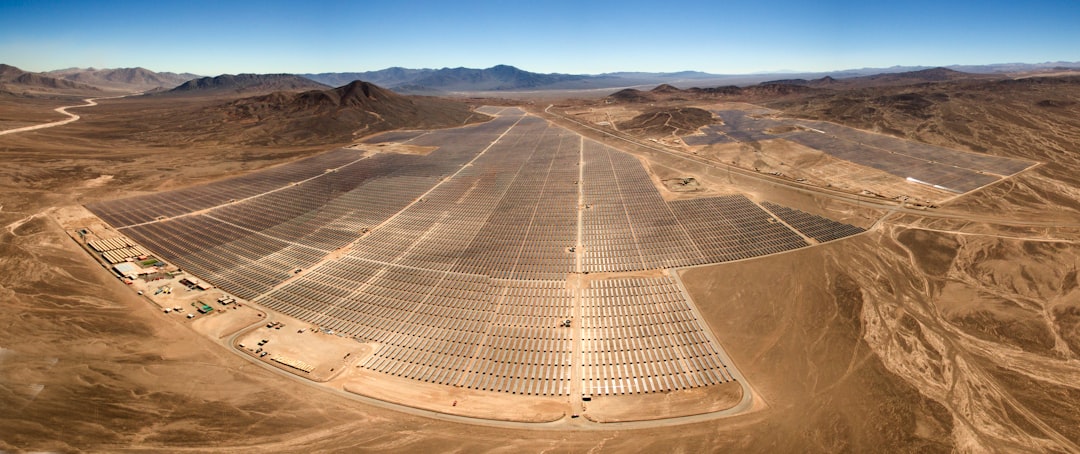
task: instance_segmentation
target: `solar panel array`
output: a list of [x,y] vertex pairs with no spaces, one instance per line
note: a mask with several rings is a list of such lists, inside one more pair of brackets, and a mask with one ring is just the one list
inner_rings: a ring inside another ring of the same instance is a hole
[[192,212],[227,203],[231,200],[256,196],[289,184],[317,176],[329,169],[344,166],[361,158],[360,154],[353,150],[342,149],[325,153],[296,162],[218,182],[177,190],[91,204],[87,206],[109,224],[118,227],[151,221],[159,217],[168,217]]
[[583,216],[584,224],[585,272],[611,272],[674,267],[707,263],[667,203],[660,195],[641,163],[632,156],[590,141],[583,149],[585,168],[583,194],[587,208]]
[[693,240],[709,263],[721,262],[744,259],[802,248],[809,245],[801,236],[774,219],[770,214],[748,199],[740,195],[675,201],[670,204],[690,233]]
[[766,110],[745,111],[732,109],[714,111],[724,122],[720,125],[711,125],[703,128],[704,135],[685,136],[682,140],[689,145],[701,145],[724,142],[729,139],[741,142],[750,142],[781,138],[792,141],[854,163],[878,169],[903,178],[911,178],[957,193],[968,192],[999,180],[1003,176],[1016,174],[1036,164],[1025,160],[965,152],[884,135],[872,133],[821,121],[771,118],[766,116],[777,112]]
[[861,233],[864,229],[848,224],[839,222],[819,216],[769,202],[763,202],[762,205],[787,224],[819,242],[826,242],[847,237],[856,234]]
[[706,386],[734,380],[702,323],[694,314],[680,289],[671,277],[613,279],[592,282],[592,287],[583,291],[582,341],[583,345],[583,394],[602,395],[662,392]]
[[[483,111],[501,116],[486,124],[448,130],[397,132],[374,137],[372,142],[405,141],[413,145],[438,147],[426,156],[383,154],[367,157],[345,149],[241,177],[198,187],[88,205],[89,209],[161,257],[230,292],[278,312],[379,346],[360,366],[374,372],[420,381],[479,390],[543,396],[569,395],[576,370],[582,394],[652,393],[710,385],[733,380],[706,328],[672,277],[599,279],[579,289],[567,282],[571,275],[663,269],[741,259],[807,246],[803,238],[746,197],[734,196],[674,202],[664,201],[639,160],[512,108],[487,108]],[[829,219],[798,218],[795,228],[833,232]]]

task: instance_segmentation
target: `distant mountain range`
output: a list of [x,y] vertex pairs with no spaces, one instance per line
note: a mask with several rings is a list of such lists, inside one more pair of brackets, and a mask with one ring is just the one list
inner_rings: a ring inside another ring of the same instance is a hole
[[547,74],[530,72],[509,65],[498,65],[484,69],[463,68],[421,69],[411,69],[398,67],[366,72],[303,74],[301,76],[329,85],[341,84],[353,80],[365,80],[402,93],[421,94],[435,94],[481,92],[496,92],[534,90],[577,90],[600,89],[653,85],[664,83],[676,83],[717,84],[732,80],[747,83],[757,82],[762,77],[727,76],[691,71],[667,73],[623,72],[594,75],[553,73]]
[[882,86],[903,85],[960,80],[985,79],[998,79],[1003,77],[1003,73],[975,73],[963,72],[941,67],[903,72],[881,73],[865,76],[850,77],[840,79],[829,76],[811,80],[803,79],[783,79],[763,82],[762,85],[776,84],[801,86],[819,88],[849,88],[867,86]]
[[108,69],[84,68],[70,68],[39,73],[25,71],[10,65],[0,64],[0,91],[13,95],[59,95],[100,96],[118,92],[125,93],[169,89],[199,76],[187,73],[179,74],[167,72],[154,72],[141,67]]
[[429,93],[463,91],[499,91],[544,88],[544,89],[587,88],[595,88],[597,81],[607,81],[615,84],[616,77],[562,74],[545,74],[529,72],[507,65],[498,65],[487,69],[457,68],[427,69],[410,69],[397,67],[368,72],[348,73],[301,74],[301,76],[329,85],[343,84],[353,80],[364,80],[404,93]]
[[[773,81],[782,75],[786,81],[828,78],[834,80],[898,73],[908,73],[936,69],[928,66],[896,66],[888,68],[863,68],[829,72],[737,75],[712,74],[696,71],[688,71],[661,73],[641,72],[617,72],[594,75],[570,74],[542,74],[525,71],[512,66],[500,65],[485,69],[457,68],[427,69],[411,69],[398,67],[366,72],[303,74],[299,75],[327,85],[340,85],[353,80],[365,80],[402,93],[437,94],[460,92],[486,92],[539,90],[573,90],[642,87],[666,84],[703,87],[726,85],[750,85]],[[956,65],[943,68],[959,73],[998,74],[1080,69],[1080,62],[1049,62],[1036,64],[1013,63],[986,65]]]
[[[868,83],[881,84],[917,83],[935,77],[970,77],[974,74],[1005,76],[1015,74],[1047,73],[1080,69],[1080,62],[1048,62],[1036,64],[1014,63],[983,65],[957,65],[941,68],[914,66],[897,66],[886,68],[865,68],[826,72],[800,73],[795,72],[730,75],[691,71],[669,72],[618,72],[590,75],[584,74],[534,73],[503,64],[484,69],[463,68],[415,69],[396,67],[375,71],[308,74],[245,74],[202,77],[188,73],[155,72],[140,67],[110,69],[72,68],[40,73],[27,72],[9,65],[0,65],[0,92],[11,94],[93,94],[101,92],[162,92],[174,95],[251,95],[282,91],[323,90],[361,80],[404,94],[494,94],[516,92],[639,89],[665,84],[681,87],[715,87],[748,86],[765,83],[821,88],[850,86]],[[899,78],[890,78],[889,74],[907,74]],[[921,75],[911,75],[921,71],[930,71]]]
[[24,71],[16,67],[0,63],[0,91],[9,95],[40,94],[93,94],[100,93],[100,89],[92,86],[60,78],[52,77],[45,74]]
[[641,90],[634,88],[628,88],[617,91],[604,98],[609,102],[616,103],[647,103],[677,98],[688,99],[719,99],[738,96],[748,100],[757,97],[775,98],[790,95],[794,95],[814,92],[822,89],[802,84],[792,83],[765,83],[743,87],[730,85],[711,87],[693,87],[685,89],[680,89],[668,84],[661,84],[650,90]]
[[50,71],[43,74],[53,77],[102,88],[123,91],[145,91],[157,88],[169,89],[200,76],[188,73],[155,72],[139,67],[134,68],[101,69],[89,68],[72,68]]

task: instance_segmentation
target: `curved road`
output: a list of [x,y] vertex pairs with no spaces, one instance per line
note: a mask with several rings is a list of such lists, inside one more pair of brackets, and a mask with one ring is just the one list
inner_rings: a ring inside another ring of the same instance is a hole
[[68,116],[69,118],[64,120],[36,125],[0,131],[0,135],[4,135],[41,129],[64,125],[80,120],[80,116],[67,111],[68,109],[84,107],[91,107],[97,105],[96,100],[103,99],[115,99],[142,93],[134,93],[119,96],[90,98],[84,99],[85,104],[59,107],[53,110],[57,112]]

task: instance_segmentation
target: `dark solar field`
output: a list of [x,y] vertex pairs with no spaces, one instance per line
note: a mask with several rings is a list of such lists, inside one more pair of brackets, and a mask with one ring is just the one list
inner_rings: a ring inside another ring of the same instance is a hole
[[[367,370],[431,383],[527,395],[569,395],[574,376],[583,395],[644,393],[702,387],[734,380],[719,348],[673,277],[590,277],[580,289],[569,283],[571,276],[664,269],[751,258],[808,246],[803,235],[824,241],[860,233],[861,229],[768,203],[766,210],[743,195],[665,202],[638,159],[511,108],[484,108],[499,117],[489,123],[450,130],[382,134],[373,141],[407,141],[414,145],[439,147],[426,156],[380,154],[365,158],[359,152],[345,149],[210,185],[88,205],[90,210],[145,247],[215,285],[271,309],[380,347],[360,365]],[[581,340],[580,354],[575,357],[573,344]],[[800,232],[776,220],[770,210]],[[574,317],[573,328],[561,325]]]
[[[721,137],[742,142],[758,141],[781,138],[801,144],[847,161],[881,170],[902,178],[911,178],[946,191],[963,193],[976,189],[1027,169],[1036,163],[1023,160],[965,152],[859,130],[826,122],[751,116],[757,114],[776,113],[766,110],[747,111],[739,110],[720,110],[714,112],[725,124],[704,127],[705,135],[682,137],[685,143],[691,146],[725,142],[712,139]],[[770,134],[768,130],[786,130]]]
[[762,206],[789,225],[797,230],[819,242],[826,242],[847,237],[862,232],[860,228],[779,205],[769,202],[763,202]]
[[735,140],[724,134],[718,125],[712,125],[701,128],[703,135],[695,135],[683,136],[682,139],[685,144],[693,146],[729,143],[734,142]]

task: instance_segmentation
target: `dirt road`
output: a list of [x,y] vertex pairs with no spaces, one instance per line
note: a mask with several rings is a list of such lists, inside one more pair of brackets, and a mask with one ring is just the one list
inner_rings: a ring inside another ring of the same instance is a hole
[[80,116],[67,111],[68,109],[86,107],[91,107],[97,105],[96,101],[102,99],[112,99],[135,95],[140,93],[134,93],[119,96],[90,98],[84,99],[85,104],[59,107],[53,110],[57,112],[68,116],[69,118],[64,120],[36,125],[24,127],[5,130],[0,130],[0,135],[4,135],[43,129],[68,124],[79,120]]

